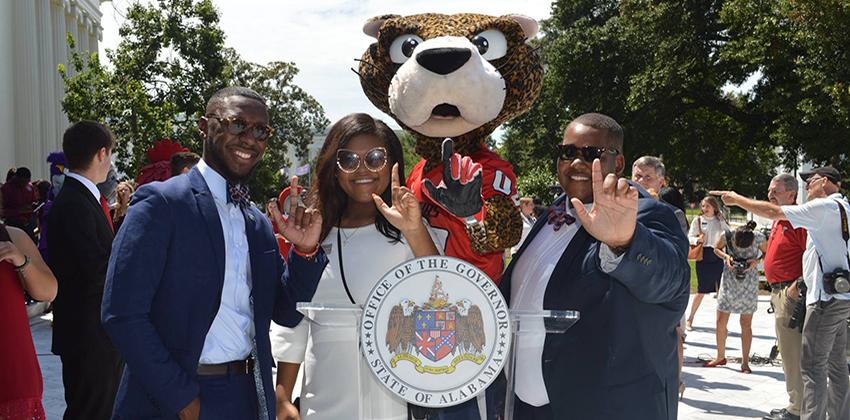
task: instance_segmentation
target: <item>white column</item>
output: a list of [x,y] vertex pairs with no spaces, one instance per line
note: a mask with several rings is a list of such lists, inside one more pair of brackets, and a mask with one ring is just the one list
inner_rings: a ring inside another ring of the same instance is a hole
[[[54,61],[53,45],[54,39],[51,15],[51,0],[37,0],[37,6],[39,54],[39,90],[41,99],[40,108],[40,121],[42,136],[40,140],[42,160],[51,152],[55,150],[56,139],[57,135],[55,124],[56,115],[61,106],[55,94],[56,65]],[[42,161],[39,169],[33,168],[33,174],[40,174],[40,177],[46,178],[48,174],[47,166]]]
[[89,52],[88,41],[89,39],[86,21],[87,19],[83,14],[77,14],[78,21],[77,22],[77,35],[75,38],[80,52],[87,53]]
[[11,59],[14,55],[15,49],[14,44],[14,1],[0,1],[0,56],[5,58],[0,60],[0,128],[0,175],[4,177],[0,181],[5,181],[5,174],[8,169],[16,165],[16,156],[15,152],[16,140],[16,103],[14,99],[15,89],[15,70],[16,60]]
[[41,127],[39,123],[40,110],[38,104],[40,98],[38,92],[38,59],[36,5],[32,0],[14,1],[14,36],[15,78],[16,118],[15,136],[16,148],[16,164],[20,166],[27,166],[36,172],[40,166],[41,154],[40,142],[42,138]]
[[[68,54],[67,35],[65,0],[52,0],[52,18],[54,30],[54,67],[57,68],[59,64],[63,64],[68,71],[67,58]],[[55,150],[61,150],[61,133],[68,127],[68,120],[61,108],[61,102],[59,111],[55,117],[54,122],[56,128],[56,132],[60,133],[60,137],[56,138]],[[64,95],[64,84],[57,70],[54,74],[55,81],[54,88],[54,95],[60,102]]]

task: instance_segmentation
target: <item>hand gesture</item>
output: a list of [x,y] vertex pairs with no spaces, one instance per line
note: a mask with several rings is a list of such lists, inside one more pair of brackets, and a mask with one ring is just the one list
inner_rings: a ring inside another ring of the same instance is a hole
[[15,266],[19,266],[23,265],[26,259],[24,254],[17,247],[13,242],[8,241],[0,242],[0,261],[6,261]]
[[316,209],[311,207],[307,208],[299,205],[298,194],[298,177],[294,175],[291,179],[291,191],[296,193],[291,197],[288,212],[288,218],[284,221],[279,208],[275,203],[271,203],[268,207],[271,216],[278,228],[281,235],[294,245],[299,252],[306,253],[312,252],[316,249],[321,234],[322,224],[321,213]]
[[392,179],[391,183],[392,199],[392,207],[388,206],[379,195],[373,193],[372,197],[377,208],[392,225],[399,229],[402,233],[409,232],[424,226],[422,222],[420,206],[418,201],[412,192],[406,187],[400,186],[398,171],[398,164],[394,164],[391,171]]
[[[742,197],[741,195],[733,191],[714,190],[709,192],[709,194],[719,196],[724,204],[728,206],[737,205]],[[721,219],[722,219],[722,215],[718,215]]]
[[278,400],[276,416],[276,420],[300,420],[300,414],[297,408],[290,401],[286,400],[282,401]]
[[442,144],[442,183],[437,187],[427,178],[423,182],[427,196],[435,203],[454,216],[465,219],[481,213],[483,206],[483,200],[481,195],[482,185],[482,169],[480,164],[474,162],[467,156],[463,157],[453,152],[453,141],[447,137]]
[[632,240],[636,226],[639,193],[636,188],[630,186],[624,178],[617,179],[616,175],[610,173],[603,179],[600,160],[596,158],[592,164],[592,178],[593,204],[589,213],[585,208],[583,203],[577,198],[572,198],[571,201],[577,217],[586,231],[596,239],[612,248],[618,248],[628,246]]

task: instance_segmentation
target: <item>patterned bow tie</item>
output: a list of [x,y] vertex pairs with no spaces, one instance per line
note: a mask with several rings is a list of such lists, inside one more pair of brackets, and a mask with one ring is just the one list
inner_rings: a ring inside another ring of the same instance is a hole
[[229,182],[227,184],[228,193],[227,202],[229,203],[233,203],[242,208],[246,208],[250,205],[249,198],[249,190],[248,186],[241,184],[236,184]]
[[550,207],[550,211],[548,215],[548,224],[554,224],[553,228],[556,232],[565,224],[570,225],[576,221],[574,217],[567,212],[566,207],[566,199],[559,204],[554,205]]

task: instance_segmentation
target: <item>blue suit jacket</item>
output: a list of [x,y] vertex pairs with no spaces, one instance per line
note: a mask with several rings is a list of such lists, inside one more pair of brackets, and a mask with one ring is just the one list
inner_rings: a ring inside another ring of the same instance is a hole
[[[547,334],[542,359],[543,377],[555,419],[609,420],[624,419],[675,419],[677,414],[677,356],[675,327],[688,303],[690,269],[686,259],[688,242],[671,208],[640,191],[637,225],[631,245],[614,272],[607,274],[600,269],[599,242],[581,228],[564,251],[551,275],[544,296],[543,309],[579,310],[580,320],[565,334]],[[509,301],[513,271],[527,246],[547,223],[548,211],[540,218],[507,269],[501,284],[502,293]]]
[[[187,174],[175,177],[163,183],[147,184],[134,194],[133,202],[114,242],[108,270],[102,308],[102,324],[126,361],[114,408],[114,418],[172,418],[199,393],[196,370],[206,336],[220,305],[224,276],[225,253],[222,227],[213,196],[199,171],[194,169]],[[272,361],[268,331],[271,319],[283,325],[294,326],[301,320],[294,303],[311,299],[327,260],[321,250],[312,262],[291,255],[288,266],[282,261],[269,221],[252,205],[245,219],[250,258],[254,319],[258,357],[256,368],[261,369],[270,418],[274,418],[274,389],[271,375]]]

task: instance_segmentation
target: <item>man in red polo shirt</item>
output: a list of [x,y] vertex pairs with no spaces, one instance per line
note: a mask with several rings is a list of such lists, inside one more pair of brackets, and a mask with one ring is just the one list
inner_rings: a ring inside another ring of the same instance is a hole
[[[775,316],[775,328],[785,376],[786,386],[790,402],[786,408],[773,410],[765,419],[799,419],[803,393],[803,387],[801,369],[801,357],[802,335],[800,330],[789,327],[789,321],[799,298],[796,282],[802,275],[802,257],[806,247],[807,231],[802,228],[794,229],[788,220],[773,221],[764,262],[765,275],[771,287],[771,303]],[[797,178],[788,174],[780,174],[773,178],[768,188],[768,198],[771,203],[777,205],[792,205],[796,203],[798,187]]]

